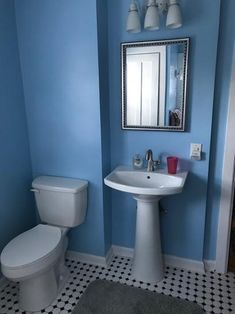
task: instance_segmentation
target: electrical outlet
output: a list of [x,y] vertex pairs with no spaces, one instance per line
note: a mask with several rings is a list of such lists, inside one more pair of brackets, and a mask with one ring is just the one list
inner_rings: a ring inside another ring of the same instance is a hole
[[194,160],[201,160],[202,146],[202,144],[191,143],[190,146],[190,158]]

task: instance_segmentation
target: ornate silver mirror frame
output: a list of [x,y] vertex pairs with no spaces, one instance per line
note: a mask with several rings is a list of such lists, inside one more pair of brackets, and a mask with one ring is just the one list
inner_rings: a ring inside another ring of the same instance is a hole
[[189,38],[177,39],[154,41],[137,42],[121,43],[122,102],[122,129],[141,130],[181,131],[185,130],[186,91],[187,81]]

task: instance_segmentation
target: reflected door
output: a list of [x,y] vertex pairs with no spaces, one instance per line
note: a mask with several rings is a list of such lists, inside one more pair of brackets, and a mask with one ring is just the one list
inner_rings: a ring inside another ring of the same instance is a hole
[[127,125],[150,126],[164,126],[165,122],[165,104],[166,58],[166,51],[165,47],[159,47],[158,51],[151,51],[147,53],[141,53],[135,49],[128,51],[126,60],[127,72],[127,84],[128,88],[127,93]]

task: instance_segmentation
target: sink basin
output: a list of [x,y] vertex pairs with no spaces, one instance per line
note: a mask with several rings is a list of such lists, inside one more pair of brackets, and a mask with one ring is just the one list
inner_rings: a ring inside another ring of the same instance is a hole
[[117,190],[134,194],[145,195],[161,196],[175,194],[182,192],[183,187],[187,176],[187,172],[181,172],[174,175],[170,175],[164,170],[160,170],[156,172],[148,172],[145,170],[135,170],[124,166],[120,166],[110,173],[104,180],[105,184],[110,187]]
[[132,194],[137,203],[136,230],[134,256],[132,268],[132,274],[135,279],[146,282],[151,282],[155,283],[161,281],[164,277],[164,267],[161,249],[160,227],[159,210],[159,201],[162,197],[182,192],[185,182],[187,176],[187,172],[180,172],[174,175],[168,174],[165,170],[161,170],[154,172],[148,172],[144,170],[133,170],[131,167],[119,166],[104,179],[106,185],[114,189]]

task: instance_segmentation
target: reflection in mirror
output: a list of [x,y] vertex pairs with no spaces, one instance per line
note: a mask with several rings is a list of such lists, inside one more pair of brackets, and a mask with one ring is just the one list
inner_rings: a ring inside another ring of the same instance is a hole
[[185,105],[186,83],[187,72],[188,46],[189,39],[187,39],[147,42],[123,43],[122,46],[122,129],[134,129],[183,131],[185,119]]

